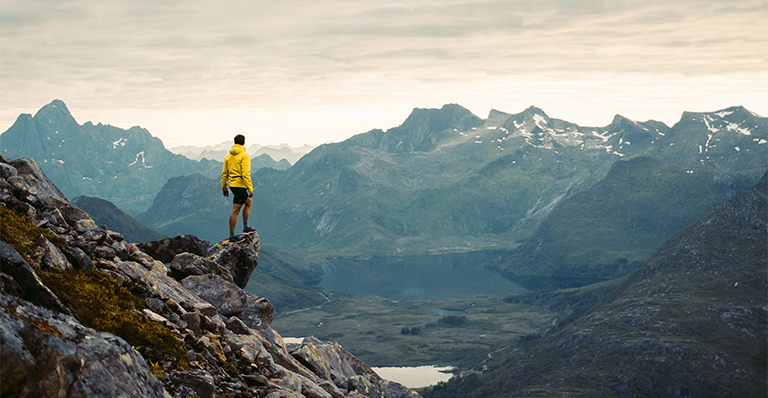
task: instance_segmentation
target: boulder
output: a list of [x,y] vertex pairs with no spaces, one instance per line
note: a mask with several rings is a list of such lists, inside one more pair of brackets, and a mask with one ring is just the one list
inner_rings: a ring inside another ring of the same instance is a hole
[[41,261],[41,266],[45,268],[63,270],[72,269],[73,267],[67,259],[66,257],[56,246],[43,236],[39,236],[37,242],[43,254]]
[[250,329],[262,330],[269,328],[277,313],[276,309],[267,298],[257,296],[253,294],[243,291],[241,291],[241,299],[243,302],[243,308],[239,316],[239,317]]
[[244,234],[241,240],[233,243],[226,240],[218,243],[210,248],[207,253],[208,259],[220,265],[229,271],[236,285],[241,288],[245,288],[253,271],[258,264],[259,259],[258,254],[260,249],[259,240],[259,235],[254,232],[252,233]]
[[78,268],[83,269],[94,269],[96,268],[93,262],[84,251],[79,248],[72,246],[63,246],[62,251],[71,264]]
[[147,397],[170,398],[163,385],[152,372],[138,352],[122,339],[111,334],[98,332],[83,326],[70,316],[53,312],[25,301],[0,293],[0,350],[4,363],[0,371],[0,396],[87,398],[112,397]]
[[20,297],[37,305],[45,307],[49,309],[67,314],[72,314],[61,302],[55,294],[44,284],[35,271],[21,256],[16,250],[5,242],[0,241],[0,272],[11,276],[18,284],[21,288],[22,293]]
[[205,275],[195,275],[187,277],[180,282],[185,289],[211,304],[217,309],[218,313],[227,317],[240,314],[242,311],[244,303],[241,297],[241,290],[233,282],[229,282],[220,276],[215,274],[209,274]]
[[186,252],[176,255],[169,265],[171,270],[172,275],[175,279],[180,280],[192,275],[196,275],[215,274],[230,282],[233,282],[232,276],[228,270],[216,263],[198,255]]
[[181,285],[189,291],[215,307],[221,315],[226,317],[237,316],[248,327],[252,329],[261,330],[268,328],[276,315],[276,308],[265,298],[256,296],[243,290],[230,281],[226,280],[219,275],[212,274],[189,276],[181,281]]
[[159,298],[165,300],[171,299],[175,302],[192,307],[196,304],[203,302],[198,297],[183,287],[174,279],[167,275],[167,270],[162,263],[157,263],[151,270],[147,270],[144,266],[138,263],[130,261],[119,261],[114,264],[121,274],[134,282],[139,287],[150,297]]
[[208,241],[201,240],[195,236],[191,235],[181,235],[176,237],[145,243],[136,244],[142,251],[159,261],[166,263],[170,263],[177,254],[186,252],[202,256],[206,256],[210,245]]

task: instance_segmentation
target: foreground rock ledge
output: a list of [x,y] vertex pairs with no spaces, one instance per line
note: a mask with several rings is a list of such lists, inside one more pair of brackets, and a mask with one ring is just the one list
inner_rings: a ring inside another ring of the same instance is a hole
[[[258,262],[259,240],[255,232],[239,243],[220,242],[212,245],[188,235],[139,246],[125,241],[122,235],[97,224],[84,212],[71,204],[31,159],[9,159],[0,155],[0,204],[33,224],[49,230],[64,243],[54,245],[44,239],[38,243],[44,252],[42,264],[30,264],[10,245],[0,241],[0,354],[3,360],[0,372],[0,395],[4,397],[180,397],[303,397],[356,398],[415,397],[419,395],[399,384],[383,380],[366,365],[334,343],[308,338],[300,345],[288,346],[271,326],[276,310],[266,299],[242,291]],[[121,338],[85,327],[70,315],[70,311],[36,274],[42,267],[54,269],[97,269],[145,300],[144,317],[171,330],[186,350],[185,357],[175,359],[188,365],[188,371],[173,367],[170,360],[149,365],[140,354]]]

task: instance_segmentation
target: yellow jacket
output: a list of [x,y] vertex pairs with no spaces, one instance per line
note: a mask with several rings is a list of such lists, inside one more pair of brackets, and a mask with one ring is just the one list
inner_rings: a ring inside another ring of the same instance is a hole
[[227,182],[232,187],[247,188],[249,192],[253,192],[253,188],[250,173],[251,164],[250,159],[243,145],[235,144],[230,151],[225,157],[221,180],[223,192],[228,192]]

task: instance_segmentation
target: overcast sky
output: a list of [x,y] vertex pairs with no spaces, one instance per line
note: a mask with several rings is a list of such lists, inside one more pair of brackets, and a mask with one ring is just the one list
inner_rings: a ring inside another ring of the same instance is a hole
[[218,144],[240,133],[246,135],[248,143],[302,145],[339,141],[374,128],[386,129],[400,125],[414,108],[437,108],[447,103],[458,103],[484,119],[492,109],[515,114],[534,104],[551,116],[586,126],[606,126],[616,113],[640,121],[655,119],[673,125],[684,111],[713,111],[740,104],[761,115],[768,115],[768,1],[647,0],[575,0],[451,1],[231,0],[220,2],[196,0],[1,0],[0,5],[0,132],[8,129],[20,113],[34,113],[54,99],[63,99],[78,122],[100,122],[124,128],[140,125],[164,141],[165,146]]

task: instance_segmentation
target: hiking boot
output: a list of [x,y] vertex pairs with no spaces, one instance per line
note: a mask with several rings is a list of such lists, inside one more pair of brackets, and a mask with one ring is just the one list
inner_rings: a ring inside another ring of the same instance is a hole
[[230,243],[231,242],[237,242],[241,240],[240,236],[233,236],[228,239]]
[[256,231],[252,228],[250,227],[243,229],[243,233],[247,233],[254,232]]

